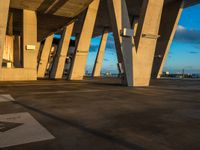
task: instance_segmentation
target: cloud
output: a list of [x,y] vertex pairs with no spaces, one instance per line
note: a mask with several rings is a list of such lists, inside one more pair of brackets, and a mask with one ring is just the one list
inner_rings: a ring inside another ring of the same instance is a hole
[[97,52],[99,47],[98,45],[91,45],[89,51],[90,52]]
[[188,52],[191,54],[198,54],[200,52],[193,51]]
[[200,50],[200,44],[194,44],[193,47],[194,48],[198,50]]
[[178,42],[182,42],[194,44],[200,44],[200,31],[198,30],[192,29],[188,29],[183,26],[179,25],[177,28],[177,29],[174,40]]
[[[109,33],[106,45],[106,51],[112,52],[116,52],[115,43],[114,38],[112,33]],[[89,52],[97,52],[99,47],[99,44],[101,43],[95,44],[97,43],[92,43],[90,47]]]
[[181,32],[182,31],[186,30],[186,28],[184,26],[180,25],[177,27],[177,31]]
[[114,38],[112,34],[109,34],[106,46],[106,50],[107,49],[111,51],[115,51],[116,47],[115,49],[115,43]]

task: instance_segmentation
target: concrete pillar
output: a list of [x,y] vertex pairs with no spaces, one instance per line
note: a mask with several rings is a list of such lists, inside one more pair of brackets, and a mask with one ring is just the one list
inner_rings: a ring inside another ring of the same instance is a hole
[[135,39],[135,47],[133,48],[134,56],[133,63],[134,63],[133,67],[134,75],[133,74],[134,82],[134,86],[148,86],[150,82],[151,75],[153,63],[154,56],[157,40],[159,37],[158,32],[159,30],[161,17],[163,8],[164,0],[144,0],[143,3],[142,9],[139,20],[138,27]]
[[160,78],[160,76],[162,73],[162,72],[166,58],[172,42],[173,38],[175,34],[180,17],[181,16],[184,4],[184,1],[182,0],[179,0],[168,3],[164,6],[161,22],[159,33],[161,37],[159,38],[157,42],[155,55],[154,59],[154,63],[152,73],[152,78]]
[[0,3],[0,71],[2,67],[3,51],[5,41],[5,38],[7,26],[8,15],[9,9],[10,0],[1,0]]
[[122,66],[122,68],[125,72],[123,81],[125,81],[123,83],[129,86],[133,86],[133,65],[132,40],[132,36],[122,36],[122,35],[121,31],[126,28],[130,30],[131,28],[129,17],[125,0],[107,0],[107,2],[110,18],[111,21],[110,22],[112,26],[112,29],[115,41],[116,49],[117,51],[118,61]]
[[37,79],[37,55],[38,51],[37,34],[37,17],[35,11],[25,10],[23,10],[23,67],[27,69],[32,70],[32,75],[31,73],[32,79]]
[[102,66],[102,65],[104,54],[105,49],[107,41],[108,35],[108,33],[104,32],[102,36],[102,37],[99,49],[97,55],[94,66],[92,74],[93,77],[99,77],[100,75],[101,70]]
[[49,58],[49,56],[52,46],[53,39],[54,35],[53,34],[49,36],[48,36],[45,41],[44,44],[41,54],[40,60],[39,61],[38,68],[37,77],[40,78],[46,77],[45,76],[45,74]]
[[131,29],[130,24],[129,17],[125,0],[108,0],[108,5],[111,17],[110,17],[114,35],[116,44],[117,51],[120,56],[120,49],[122,55],[123,63],[126,75],[127,86],[148,86],[150,81],[152,67],[156,44],[158,37],[158,33],[163,6],[165,0],[144,0],[143,3],[142,9],[138,23],[137,32],[133,41],[131,37],[127,36],[123,36],[121,32],[124,28]]
[[100,0],[94,0],[89,6],[87,12],[82,29],[76,49],[76,52],[74,57],[72,66],[70,74],[69,79],[74,80],[82,80],[85,73],[85,69],[88,53],[90,45],[90,41],[92,37],[94,27],[97,14],[97,13],[99,6]]
[[63,73],[65,66],[66,59],[68,52],[70,41],[70,40],[72,33],[74,25],[74,23],[73,23],[69,25],[64,29],[61,40],[58,47],[58,50],[57,50],[55,59],[53,63],[52,69],[51,71],[50,78],[57,79],[62,79],[63,75]]

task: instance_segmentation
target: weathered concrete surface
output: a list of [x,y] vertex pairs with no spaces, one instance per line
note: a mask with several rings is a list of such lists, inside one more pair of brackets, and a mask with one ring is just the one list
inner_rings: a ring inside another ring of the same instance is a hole
[[3,149],[4,150],[20,150],[24,149],[33,150],[37,149],[58,150],[136,150],[200,150],[200,98],[200,81],[196,81],[176,80],[172,81],[168,80],[153,81],[153,86],[146,88],[128,88],[120,86],[119,80],[101,80],[97,81],[89,80],[83,82],[49,81],[19,82],[4,82],[0,84],[0,94],[10,94],[15,98],[16,102],[12,102],[0,103],[0,114],[23,112],[28,112],[52,133],[57,138],[54,140],[26,144]]

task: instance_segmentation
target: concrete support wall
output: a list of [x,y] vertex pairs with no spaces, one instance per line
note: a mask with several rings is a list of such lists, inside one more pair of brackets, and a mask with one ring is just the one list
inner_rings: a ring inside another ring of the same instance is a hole
[[132,41],[132,37],[122,36],[121,35],[121,30],[125,28],[130,29],[131,29],[131,27],[129,17],[125,0],[107,0],[108,9],[109,11],[112,28],[115,41],[116,48],[117,50],[118,62],[122,64],[122,68],[125,72],[123,81],[125,81],[123,83],[129,86],[133,86],[133,64]]
[[159,31],[161,17],[163,9],[164,0],[144,0],[143,3],[142,10],[140,16],[139,22],[138,23],[138,27],[135,39],[135,47],[133,48],[134,54],[134,64],[133,69],[134,73],[133,78],[134,76],[134,86],[148,86],[150,82],[151,75],[153,63],[154,56],[157,40],[159,37],[158,33]]
[[182,0],[177,0],[172,3],[168,3],[168,4],[164,6],[163,14],[162,15],[161,24],[160,28],[159,33],[161,37],[158,39],[156,49],[154,60],[154,63],[152,73],[152,78],[160,78],[164,65],[164,63],[165,61],[169,50],[174,36],[176,31],[179,20],[181,16],[184,5],[184,1]]
[[70,74],[69,79],[74,80],[82,80],[85,73],[85,70],[88,53],[93,32],[94,27],[97,14],[97,13],[99,6],[100,0],[94,0],[90,5],[88,8],[87,12],[82,29],[77,46],[76,47],[76,51],[71,70]]
[[62,79],[63,75],[63,73],[65,66],[66,59],[68,52],[70,41],[70,40],[72,33],[74,25],[74,23],[73,23],[69,25],[64,29],[61,40],[59,44],[58,49],[56,53],[56,55],[52,68],[50,76],[50,78],[57,79]]
[[37,40],[37,19],[35,11],[23,10],[23,68],[2,68],[2,70],[0,78],[1,81],[10,81],[29,80],[36,80],[37,78],[37,56],[39,43],[38,45]]
[[21,81],[36,80],[36,70],[24,68],[2,68],[1,76],[0,77],[0,81]]
[[8,15],[9,9],[10,0],[1,0],[0,3],[0,72],[1,74],[2,63],[3,55],[3,51],[5,40],[5,38],[7,26]]
[[107,41],[108,35],[108,33],[104,32],[102,36],[102,37],[99,49],[97,55],[94,66],[92,74],[93,77],[97,77],[101,75],[101,71],[103,60],[105,49]]
[[42,78],[46,75],[45,74],[47,67],[49,56],[52,46],[53,39],[54,35],[53,34],[49,36],[48,36],[45,41],[44,44],[41,54],[40,60],[38,66],[38,68],[37,77]]

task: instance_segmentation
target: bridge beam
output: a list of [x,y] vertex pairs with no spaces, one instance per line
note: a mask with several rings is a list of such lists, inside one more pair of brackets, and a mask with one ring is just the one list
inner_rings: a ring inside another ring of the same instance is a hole
[[184,5],[184,1],[182,0],[178,0],[171,3],[169,3],[164,6],[161,22],[159,33],[161,37],[159,38],[157,42],[155,55],[154,60],[153,68],[152,73],[152,78],[160,78],[161,75],[163,70],[164,64],[168,54],[170,47],[176,31],[178,24],[179,20],[181,16]]

